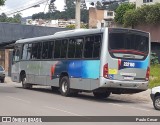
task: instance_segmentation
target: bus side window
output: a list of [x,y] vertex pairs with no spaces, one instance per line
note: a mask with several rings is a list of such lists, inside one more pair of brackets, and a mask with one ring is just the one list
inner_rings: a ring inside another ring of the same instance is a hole
[[82,58],[83,47],[84,39],[82,38],[77,38],[76,41],[76,47],[75,58]]
[[100,53],[101,41],[101,35],[98,35],[96,36],[95,37],[94,45],[93,58],[99,58],[100,57]]
[[54,50],[54,41],[50,41],[49,43],[48,54],[48,59],[52,59],[53,58]]
[[27,53],[27,59],[28,61],[31,57],[32,44],[28,44]]
[[94,37],[92,36],[88,36],[85,38],[85,42],[84,53],[84,57],[87,58],[92,58],[93,51]]
[[13,62],[18,62],[20,59],[20,51],[18,47],[16,50],[15,48],[14,55]]
[[37,59],[41,59],[42,47],[42,42],[38,42],[40,43],[36,43],[38,44],[37,47]]
[[61,43],[61,58],[66,58],[67,49],[68,41],[69,40],[62,40]]
[[60,50],[61,44],[61,40],[56,40],[55,43],[54,58],[60,58]]
[[22,53],[23,51],[22,56],[22,60],[26,60],[27,58],[27,52],[28,44],[24,44],[23,47]]
[[69,40],[68,51],[68,58],[74,58],[75,56],[75,39],[71,39]]
[[38,43],[33,43],[32,46],[32,54],[31,58],[33,59],[37,59],[38,54],[37,51],[38,47]]
[[48,42],[44,42],[43,45],[42,55],[42,59],[48,59]]

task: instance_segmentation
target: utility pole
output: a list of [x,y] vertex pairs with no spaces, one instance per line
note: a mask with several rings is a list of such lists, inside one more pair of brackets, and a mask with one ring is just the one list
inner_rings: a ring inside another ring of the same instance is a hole
[[80,29],[80,10],[81,0],[76,0],[76,29]]

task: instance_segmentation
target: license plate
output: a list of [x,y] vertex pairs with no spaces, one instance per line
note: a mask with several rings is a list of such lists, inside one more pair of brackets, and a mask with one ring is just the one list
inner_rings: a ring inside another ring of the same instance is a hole
[[134,80],[134,77],[124,77],[124,80]]

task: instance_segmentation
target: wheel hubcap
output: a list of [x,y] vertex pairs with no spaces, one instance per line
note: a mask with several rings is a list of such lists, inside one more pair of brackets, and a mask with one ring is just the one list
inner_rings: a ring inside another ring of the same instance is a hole
[[64,81],[62,84],[62,91],[65,93],[67,90],[68,89],[67,82]]
[[155,102],[155,106],[160,109],[160,98],[158,98]]

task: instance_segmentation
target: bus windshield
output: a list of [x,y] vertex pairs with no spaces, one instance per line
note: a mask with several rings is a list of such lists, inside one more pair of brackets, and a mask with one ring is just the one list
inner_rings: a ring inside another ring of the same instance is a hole
[[146,36],[130,33],[110,33],[109,36],[109,51],[112,57],[115,58],[120,58],[137,59],[143,59],[148,55],[149,49],[149,38]]

